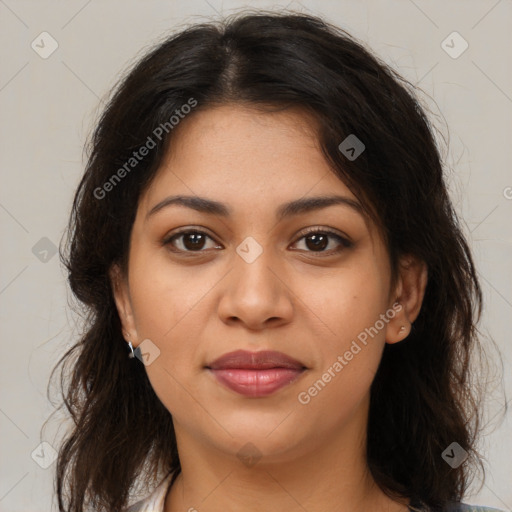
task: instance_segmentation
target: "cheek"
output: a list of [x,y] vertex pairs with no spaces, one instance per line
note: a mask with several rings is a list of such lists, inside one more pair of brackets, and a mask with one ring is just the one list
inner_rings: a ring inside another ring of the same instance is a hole
[[191,276],[187,270],[173,268],[168,264],[162,264],[154,259],[151,263],[137,266],[134,257],[133,273],[130,284],[134,317],[139,341],[149,339],[156,347],[158,355],[145,369],[153,389],[160,400],[173,416],[180,419],[180,414],[187,413],[190,408],[191,393],[195,395],[194,378],[198,371],[199,361],[196,356],[200,348],[201,336],[200,330],[204,323],[202,308],[206,286],[211,282],[212,287],[216,280]]
[[321,310],[322,319],[329,326],[328,333],[320,338],[315,348],[316,363],[310,376],[297,391],[297,401],[316,425],[318,421],[318,430],[338,426],[352,418],[362,402],[367,397],[380,362],[385,342],[385,329],[377,329],[375,325],[382,311],[379,307],[375,291],[370,291],[367,286],[361,293],[346,289],[347,294],[335,293],[330,301],[326,299]]
[[190,317],[199,308],[206,291],[213,287],[216,281],[207,271],[194,267],[179,266],[170,263],[163,249],[156,251],[142,251],[138,254],[134,254],[131,264],[130,287],[135,320],[140,337],[161,340],[166,343],[173,337],[175,331],[180,328],[181,324],[190,324]]
[[316,364],[310,379],[306,380],[301,390],[304,394],[299,402],[303,404],[310,402],[313,408],[336,408],[337,414],[342,415],[357,405],[367,393],[379,365],[384,345],[387,324],[380,319],[386,308],[387,288],[381,277],[381,270],[376,261],[360,259],[359,266],[344,269],[323,282],[320,286],[311,287],[307,280],[303,282],[302,296],[307,298],[306,305],[314,315],[309,315],[318,326],[317,339],[314,350],[316,354]]
[[[171,397],[179,397],[184,384],[199,371],[201,361],[197,358],[202,337],[201,332],[205,323],[205,292],[216,283],[214,276],[198,275],[197,266],[194,274],[192,269],[178,268],[153,257],[150,264],[148,259],[134,257],[130,285],[134,318],[139,341],[149,339],[156,346],[155,350],[158,355],[150,365],[146,366],[146,370],[155,391],[161,400],[166,401]],[[164,403],[170,409],[176,405]]]
[[[371,328],[385,311],[388,290],[380,275],[378,266],[375,261],[370,260],[338,271],[313,284],[306,278],[295,292],[301,296],[307,309],[318,319],[318,323],[322,328],[322,333],[326,334],[325,341],[321,345],[329,352],[341,350],[354,339]],[[385,329],[379,329],[379,333],[373,337],[384,340],[385,336]]]

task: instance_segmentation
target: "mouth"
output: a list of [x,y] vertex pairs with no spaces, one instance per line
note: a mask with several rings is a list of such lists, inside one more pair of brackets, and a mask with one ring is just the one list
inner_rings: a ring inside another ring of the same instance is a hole
[[267,396],[290,384],[298,379],[308,368],[300,362],[280,352],[271,351],[251,352],[240,350],[223,355],[205,367],[219,382],[228,388],[242,395],[255,398]]

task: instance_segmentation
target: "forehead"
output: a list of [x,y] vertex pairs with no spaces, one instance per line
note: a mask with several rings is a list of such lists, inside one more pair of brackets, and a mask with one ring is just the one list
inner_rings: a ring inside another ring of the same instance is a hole
[[263,112],[254,108],[236,104],[229,104],[197,111],[187,117],[174,129],[164,158],[142,202],[148,207],[167,191],[171,190],[201,195],[213,193],[217,196],[255,195],[300,197],[312,193],[338,192],[355,199],[348,187],[335,175],[322,152],[317,135],[318,121],[306,111],[298,108],[269,112]]

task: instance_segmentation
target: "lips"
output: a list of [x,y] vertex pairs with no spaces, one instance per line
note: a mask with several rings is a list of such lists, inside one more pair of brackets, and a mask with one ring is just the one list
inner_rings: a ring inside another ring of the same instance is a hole
[[240,350],[223,355],[205,367],[212,373],[216,380],[228,388],[244,396],[256,398],[269,395],[298,379],[307,368],[300,362],[280,352],[271,351],[251,352]]
[[297,370],[301,370],[306,368],[303,364],[281,352],[271,351],[250,352],[241,350],[228,353],[211,362],[207,367],[213,370],[228,369],[264,370],[274,368],[285,368]]

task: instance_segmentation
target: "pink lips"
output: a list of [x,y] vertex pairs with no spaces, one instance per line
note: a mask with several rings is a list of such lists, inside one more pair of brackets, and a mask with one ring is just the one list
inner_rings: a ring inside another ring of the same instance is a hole
[[280,352],[272,351],[249,352],[242,350],[227,353],[206,366],[219,381],[230,389],[243,395],[253,397],[260,397],[270,395],[298,378],[306,368],[303,364]]

